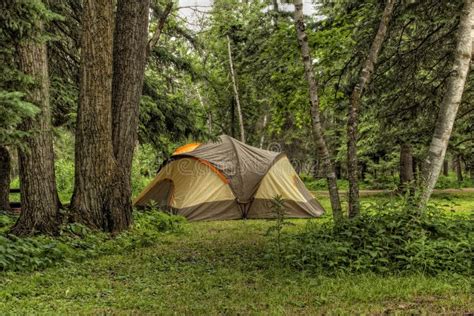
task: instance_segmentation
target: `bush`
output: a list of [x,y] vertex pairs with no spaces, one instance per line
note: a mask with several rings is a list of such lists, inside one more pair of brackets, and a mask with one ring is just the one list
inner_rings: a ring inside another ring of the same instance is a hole
[[286,238],[287,242],[284,248],[284,258],[287,265],[297,269],[333,273],[337,271],[390,273],[403,272],[421,272],[429,274],[435,274],[446,271],[467,274],[472,273],[472,265],[474,238],[474,224],[472,219],[450,218],[440,210],[432,207],[422,214],[417,213],[405,203],[395,202],[387,202],[370,205],[365,213],[352,220],[346,220],[336,228],[331,221],[321,225],[312,223],[307,226],[303,232],[291,238]]
[[[66,225],[62,228],[60,236],[56,238],[43,236],[20,238],[4,233],[0,235],[0,271],[32,271],[42,269],[66,261],[78,261],[102,255],[112,254],[152,245],[157,242],[164,233],[173,233],[180,232],[185,219],[179,216],[170,215],[156,210],[146,212],[134,212],[134,224],[131,229],[113,237],[108,234],[92,231],[86,227],[75,223]],[[12,218],[6,215],[0,215],[0,229],[6,231],[14,222]]]
[[474,182],[470,179],[466,177],[462,182],[459,182],[455,176],[455,175],[446,176],[442,175],[440,175],[437,181],[435,188],[438,189],[460,188],[467,188],[472,187],[474,186]]

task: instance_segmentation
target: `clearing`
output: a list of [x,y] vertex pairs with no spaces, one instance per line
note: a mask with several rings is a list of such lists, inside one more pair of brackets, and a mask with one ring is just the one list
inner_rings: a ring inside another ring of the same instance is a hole
[[[316,275],[302,271],[286,270],[265,259],[265,255],[269,238],[265,234],[272,221],[258,220],[206,222],[185,223],[184,232],[177,234],[164,234],[159,243],[147,248],[139,248],[130,252],[104,256],[79,263],[75,262],[33,273],[5,273],[0,276],[0,314],[62,314],[66,313],[163,314],[331,314],[402,312],[400,313],[466,313],[474,311],[471,285],[472,279],[457,275],[446,274],[435,276],[413,275],[384,276],[373,274],[344,274],[333,276]],[[459,205],[463,212],[474,209],[474,200],[464,195],[463,199],[450,197],[452,203]],[[305,220],[293,220],[297,225],[287,228],[289,234],[303,227]],[[447,203],[443,198],[438,198],[438,203]]]

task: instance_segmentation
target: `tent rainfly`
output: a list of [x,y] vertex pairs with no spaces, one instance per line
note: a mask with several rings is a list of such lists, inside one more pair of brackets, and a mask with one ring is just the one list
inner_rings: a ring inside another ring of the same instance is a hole
[[323,214],[324,210],[306,188],[289,161],[285,154],[260,149],[243,143],[227,135],[221,135],[218,141],[205,144],[194,143],[185,145],[177,149],[168,161],[163,164],[155,178],[134,201],[135,206],[142,207],[152,204],[168,209],[191,220],[223,220],[249,218],[272,218],[272,200],[277,194],[283,198],[286,213],[286,217],[299,218],[306,218],[317,217]]

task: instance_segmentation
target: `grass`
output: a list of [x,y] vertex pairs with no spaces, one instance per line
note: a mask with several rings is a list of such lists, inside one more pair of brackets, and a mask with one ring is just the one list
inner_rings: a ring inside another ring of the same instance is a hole
[[[472,292],[473,279],[453,274],[445,274],[436,276],[414,275],[401,275],[385,276],[370,274],[313,275],[279,267],[265,259],[268,239],[264,234],[274,222],[262,220],[243,221],[198,222],[185,224],[183,232],[178,234],[166,234],[154,245],[120,254],[107,255],[81,262],[73,262],[33,273],[0,273],[0,314],[207,314],[344,314],[361,313],[370,314],[393,313],[411,314],[416,313],[466,313],[474,311]],[[461,196],[454,198],[460,210],[474,209],[472,197]],[[301,230],[307,220],[292,220],[296,225],[285,228],[287,234]],[[365,202],[384,197],[366,197]],[[327,199],[322,199],[322,204],[327,205]],[[314,219],[319,223],[325,219]]]

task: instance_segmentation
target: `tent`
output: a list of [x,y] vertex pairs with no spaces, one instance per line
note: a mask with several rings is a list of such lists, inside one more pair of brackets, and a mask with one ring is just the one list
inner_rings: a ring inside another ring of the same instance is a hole
[[251,218],[272,218],[272,199],[278,194],[284,199],[285,217],[302,218],[316,217],[323,214],[324,210],[306,188],[289,161],[285,154],[261,149],[247,145],[227,135],[221,135],[217,141],[204,144],[194,143],[185,145],[177,149],[168,161],[163,164],[155,178],[137,197],[134,202],[134,206],[143,207],[151,204],[171,210],[176,214],[182,215],[191,220],[221,220]]

